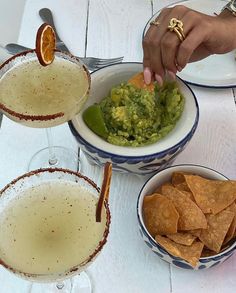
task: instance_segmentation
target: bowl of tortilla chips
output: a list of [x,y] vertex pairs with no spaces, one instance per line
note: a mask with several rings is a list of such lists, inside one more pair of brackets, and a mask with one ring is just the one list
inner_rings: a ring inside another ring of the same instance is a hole
[[236,249],[236,181],[230,180],[222,174],[212,169],[203,166],[186,164],[169,167],[153,175],[144,185],[139,194],[137,205],[137,211],[140,233],[145,242],[152,250],[157,255],[163,260],[179,268],[198,270],[213,267],[223,262],[233,254]]

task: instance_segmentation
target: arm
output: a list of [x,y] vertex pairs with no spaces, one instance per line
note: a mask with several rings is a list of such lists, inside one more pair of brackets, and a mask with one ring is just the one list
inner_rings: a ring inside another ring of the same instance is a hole
[[[185,67],[187,63],[200,60],[212,54],[223,54],[231,51],[236,48],[236,18],[230,11],[225,10],[218,16],[209,16],[195,11],[181,5],[174,6],[176,7],[163,9],[158,18],[159,25],[157,26],[151,25],[144,38],[143,43],[143,48],[144,56],[143,61],[145,82],[149,84],[153,76],[161,84],[167,70],[173,77],[177,71],[181,71]],[[168,30],[168,26],[170,19],[174,17],[182,21],[185,38],[182,42],[180,40],[175,32]]]

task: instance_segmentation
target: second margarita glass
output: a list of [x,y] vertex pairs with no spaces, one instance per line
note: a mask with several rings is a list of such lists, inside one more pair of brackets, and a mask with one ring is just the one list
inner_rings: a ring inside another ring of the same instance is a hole
[[77,167],[78,161],[78,155],[69,149],[62,147],[53,147],[50,132],[50,127],[59,125],[72,119],[80,110],[88,97],[91,81],[89,72],[79,59],[67,53],[56,51],[54,60],[49,66],[42,66],[39,62],[35,50],[31,50],[14,56],[0,66],[0,85],[1,89],[0,96],[0,110],[12,120],[27,126],[47,129],[49,147],[38,152],[31,160],[29,167],[30,170],[46,167],[61,167],[79,171]]

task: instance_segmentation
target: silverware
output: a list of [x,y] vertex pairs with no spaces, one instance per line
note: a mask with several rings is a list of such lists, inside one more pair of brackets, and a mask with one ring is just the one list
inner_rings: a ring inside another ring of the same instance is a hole
[[[89,70],[93,70],[112,64],[122,62],[123,58],[123,57],[114,58],[108,59],[97,58],[91,57],[84,57],[86,58],[79,57],[82,62],[87,66]],[[51,25],[55,32],[56,38],[56,45],[59,50],[67,52],[70,52],[68,48],[65,44],[60,38],[57,32],[54,22],[53,16],[51,10],[47,8],[43,8],[39,10],[39,14],[42,20],[50,25]]]
[[68,52],[70,53],[69,49],[67,47],[64,43],[60,38],[57,32],[54,22],[52,13],[50,9],[46,8],[43,8],[39,10],[39,14],[44,23],[48,23],[53,29],[55,33],[56,39],[57,48],[61,50],[62,51]]
[[81,156],[80,157],[81,150],[79,146],[78,148],[78,152],[77,157],[78,155],[77,168],[77,172],[81,172],[81,158],[80,160]]
[[[124,57],[121,57],[106,59],[91,57],[78,57],[87,67],[88,69],[92,71],[109,65],[122,62],[123,58]],[[0,47],[4,48],[9,54],[14,55],[21,52],[28,50],[30,50],[30,48],[20,45],[14,43],[10,43],[5,46],[5,47],[0,45]],[[57,48],[62,51],[60,44],[61,43],[57,44]]]
[[1,127],[3,115],[0,111],[0,129]]
[[[43,8],[39,10],[39,14],[42,20],[50,25],[51,25],[55,32],[57,48],[62,51],[70,52],[66,45],[64,43],[60,38],[57,32],[54,22],[53,16],[51,10],[47,8]],[[123,59],[123,57],[114,58],[110,59],[105,59],[90,57],[83,58],[79,57],[87,67],[91,70],[106,66],[107,65],[121,62]]]
[[[78,57],[87,67],[90,71],[92,71],[113,64],[122,62],[123,58],[124,57],[121,57],[106,59],[91,57]],[[53,28],[55,32],[56,38],[56,47],[61,51],[70,52],[66,45],[64,43],[59,37],[55,27],[52,14],[50,10],[46,8],[42,8],[44,9],[40,9],[39,14],[43,21],[51,25]],[[30,50],[30,48],[13,43],[9,43],[11,44],[8,44],[4,47],[0,45],[0,47],[6,49],[9,54],[13,54],[14,55],[21,52],[28,50]]]
[[20,53],[24,51],[30,50],[30,48],[25,47],[14,43],[10,43],[8,44],[4,47],[5,46],[0,46],[4,49],[7,50],[8,53],[12,55],[14,55]]

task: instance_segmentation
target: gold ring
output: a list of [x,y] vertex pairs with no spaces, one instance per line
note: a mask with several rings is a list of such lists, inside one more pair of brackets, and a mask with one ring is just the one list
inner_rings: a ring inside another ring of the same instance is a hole
[[183,22],[179,20],[176,18],[172,18],[169,23],[168,28],[171,32],[175,32],[181,42],[185,39],[185,37],[183,29]]
[[160,24],[160,22],[156,20],[154,20],[150,22],[150,25],[159,26]]
[[175,28],[171,31],[174,31],[177,35],[180,41],[182,42],[184,39],[184,37],[182,33],[176,28]]

